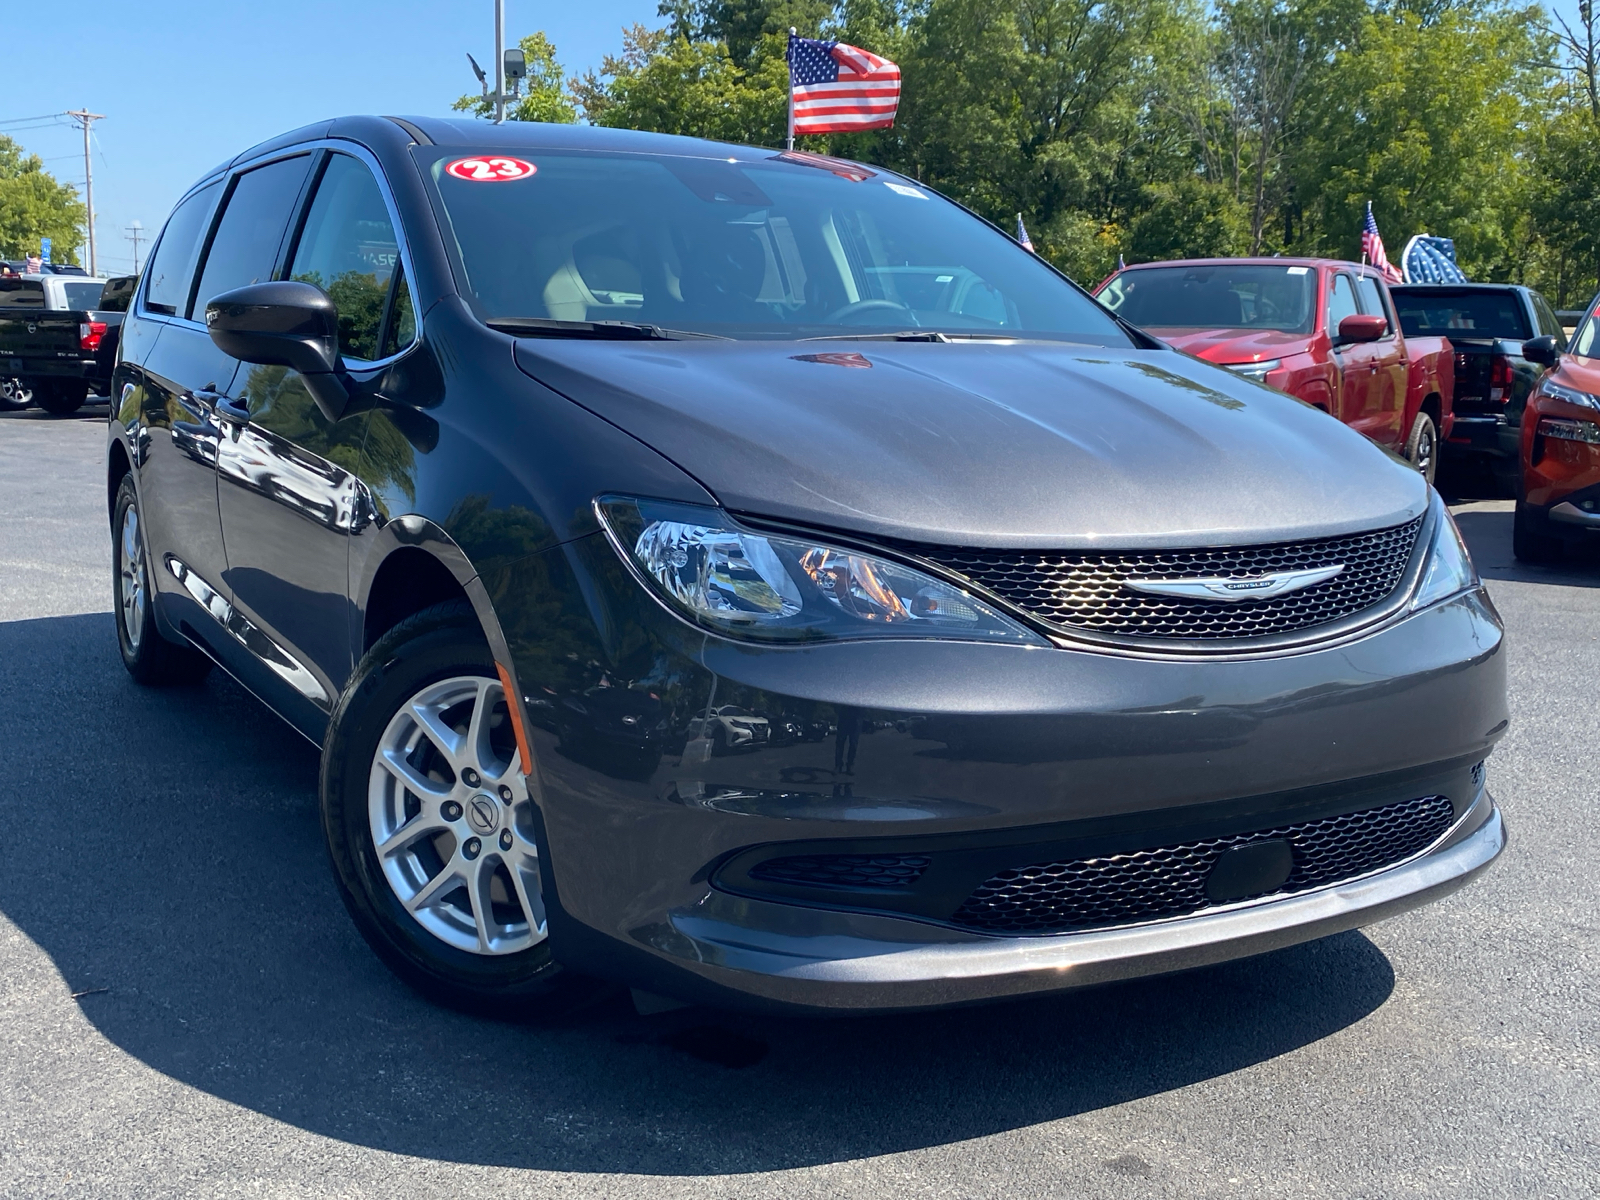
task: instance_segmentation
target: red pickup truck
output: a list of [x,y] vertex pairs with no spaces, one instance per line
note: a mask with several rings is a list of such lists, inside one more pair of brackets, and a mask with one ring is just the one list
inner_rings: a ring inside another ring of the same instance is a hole
[[1157,262],[1123,267],[1094,290],[1100,302],[1126,320],[1188,353],[1264,382],[1323,410],[1412,462],[1432,482],[1441,438],[1450,435],[1455,355],[1445,337],[1406,338],[1397,320],[1393,301],[1382,275],[1374,268],[1327,259],[1249,258]]

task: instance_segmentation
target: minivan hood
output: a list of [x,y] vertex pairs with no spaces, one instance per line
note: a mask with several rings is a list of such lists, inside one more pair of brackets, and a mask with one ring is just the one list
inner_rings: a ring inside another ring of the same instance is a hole
[[1421,476],[1327,415],[1276,391],[1167,350],[1108,349],[1055,343],[962,343],[686,341],[648,343],[527,338],[516,343],[515,359],[524,372],[636,437],[677,464],[734,512],[885,537],[954,545],[1073,548],[1233,544],[1328,536],[1397,524],[1423,513],[1428,495]]
[[1310,338],[1303,334],[1266,330],[1217,329],[1209,330],[1151,328],[1147,331],[1177,348],[1210,362],[1219,363],[1246,363],[1272,359],[1303,352],[1308,348]]

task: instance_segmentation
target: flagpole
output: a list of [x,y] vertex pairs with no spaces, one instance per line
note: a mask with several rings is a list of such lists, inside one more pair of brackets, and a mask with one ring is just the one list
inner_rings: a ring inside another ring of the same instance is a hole
[[[788,62],[789,76],[786,150],[792,152],[794,148],[795,128],[794,93],[792,53],[792,40],[786,56]],[[797,35],[796,27],[791,27],[789,32],[791,39]]]

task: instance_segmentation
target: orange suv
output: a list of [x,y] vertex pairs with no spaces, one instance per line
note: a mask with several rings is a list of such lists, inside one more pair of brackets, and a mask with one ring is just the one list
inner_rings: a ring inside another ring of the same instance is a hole
[[1573,335],[1567,354],[1562,355],[1553,337],[1538,337],[1523,344],[1524,358],[1548,368],[1529,397],[1521,438],[1521,485],[1515,514],[1513,544],[1514,556],[1527,563],[1555,563],[1587,539],[1586,534],[1600,533],[1600,299],[1598,295]]

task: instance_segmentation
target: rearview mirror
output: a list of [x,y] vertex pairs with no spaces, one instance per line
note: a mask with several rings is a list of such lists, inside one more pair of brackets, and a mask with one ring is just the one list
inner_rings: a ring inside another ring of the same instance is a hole
[[1526,360],[1553,369],[1560,361],[1560,352],[1556,337],[1549,335],[1545,335],[1525,341],[1522,345],[1522,355]]
[[1378,340],[1386,333],[1388,327],[1386,317],[1375,315],[1352,315],[1341,319],[1338,328],[1338,339],[1339,344],[1356,343],[1365,343]]
[[217,296],[206,305],[205,322],[212,341],[223,352],[246,363],[288,367],[299,373],[312,397],[329,420],[336,420],[348,401],[349,393],[339,351],[337,307],[328,295],[314,284],[292,281],[275,281],[248,285]]

